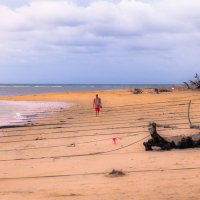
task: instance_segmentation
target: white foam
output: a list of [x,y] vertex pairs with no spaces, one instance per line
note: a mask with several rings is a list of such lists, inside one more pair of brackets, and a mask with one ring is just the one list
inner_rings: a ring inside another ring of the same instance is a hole
[[46,115],[50,112],[55,112],[53,111],[59,110],[63,108],[67,108],[71,106],[71,104],[66,102],[45,102],[39,101],[41,102],[31,101],[6,101],[2,100],[4,101],[0,101],[0,111],[1,109],[0,116],[0,126],[14,124],[21,124],[25,124],[27,121],[34,120],[34,118],[40,115]]

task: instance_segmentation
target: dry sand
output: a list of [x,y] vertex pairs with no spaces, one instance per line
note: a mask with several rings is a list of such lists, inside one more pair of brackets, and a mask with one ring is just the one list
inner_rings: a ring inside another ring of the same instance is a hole
[[[65,101],[73,103],[73,106],[69,109],[50,114],[45,118],[38,119],[34,126],[8,129],[1,130],[0,151],[0,200],[70,200],[74,199],[89,200],[118,200],[123,199],[134,200],[176,200],[180,199],[185,200],[200,199],[200,153],[199,149],[145,152],[142,142],[147,141],[148,131],[148,122],[153,121],[163,124],[171,124],[176,125],[177,129],[167,129],[159,128],[157,132],[167,135],[189,134],[199,132],[198,130],[192,130],[188,129],[187,109],[189,100],[192,99],[191,118],[193,122],[200,123],[200,92],[176,90],[172,93],[135,95],[126,90],[114,90],[112,91],[98,91],[103,103],[103,109],[99,118],[96,118],[92,106],[92,100],[97,92],[82,92],[56,93],[10,97],[1,97],[1,99],[15,100],[48,101]],[[127,174],[121,177],[107,176],[111,169],[122,170]],[[117,138],[117,144],[113,144],[112,138]],[[99,152],[105,153],[94,154]]]

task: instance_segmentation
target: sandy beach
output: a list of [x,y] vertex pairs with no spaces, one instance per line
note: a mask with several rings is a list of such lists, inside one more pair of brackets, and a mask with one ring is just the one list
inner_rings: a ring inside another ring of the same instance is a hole
[[[175,200],[179,199],[186,200],[200,199],[200,168],[199,149],[195,149],[146,152],[142,143],[148,140],[149,135],[148,128],[149,122],[154,121],[160,124],[176,125],[176,129],[159,127],[157,131],[165,136],[198,133],[200,130],[189,129],[188,118],[188,102],[192,100],[190,113],[192,122],[200,125],[200,92],[180,89],[175,89],[172,93],[150,94],[146,89],[144,94],[133,94],[128,90],[122,90],[83,92],[71,92],[25,95],[9,97],[0,97],[1,100],[31,101],[49,101],[68,102],[72,104],[71,108],[57,110],[44,117],[39,117],[27,127],[1,129],[0,152],[0,200],[7,200],[67,200],[79,199],[84,200],[118,200],[122,199],[133,200]],[[100,117],[96,117],[92,107],[92,102],[97,92],[102,100],[103,107]],[[124,176],[114,177],[108,174],[113,170],[122,170],[125,174]],[[116,138],[116,144],[113,143],[113,138]]]

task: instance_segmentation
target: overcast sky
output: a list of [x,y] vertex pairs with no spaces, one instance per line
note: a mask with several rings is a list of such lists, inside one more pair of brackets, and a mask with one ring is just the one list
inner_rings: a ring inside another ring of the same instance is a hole
[[200,71],[200,0],[194,0],[89,0],[0,0],[0,66],[1,74],[0,83],[95,83],[181,83],[193,77],[195,73]]

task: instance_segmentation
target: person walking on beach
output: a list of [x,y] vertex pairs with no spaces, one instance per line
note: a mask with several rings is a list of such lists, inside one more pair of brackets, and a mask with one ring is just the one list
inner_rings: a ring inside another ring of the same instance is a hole
[[93,104],[93,108],[94,108],[96,113],[96,117],[98,117],[99,116],[100,108],[102,108],[101,100],[98,96],[98,94],[96,94],[96,98],[94,98]]

